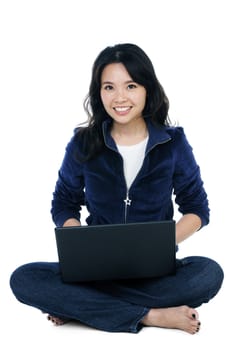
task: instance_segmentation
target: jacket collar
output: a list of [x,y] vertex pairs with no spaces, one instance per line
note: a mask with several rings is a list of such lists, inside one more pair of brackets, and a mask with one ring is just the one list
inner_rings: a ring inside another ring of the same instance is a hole
[[[171,137],[167,131],[167,127],[156,124],[154,124],[151,120],[151,118],[145,118],[145,121],[147,125],[149,137],[146,149],[146,153],[147,153],[153,148],[157,145],[160,144],[168,142],[171,138]],[[104,121],[102,125],[104,141],[106,146],[111,149],[115,151],[118,151],[114,140],[111,135],[111,131],[112,121],[111,119],[108,119]]]

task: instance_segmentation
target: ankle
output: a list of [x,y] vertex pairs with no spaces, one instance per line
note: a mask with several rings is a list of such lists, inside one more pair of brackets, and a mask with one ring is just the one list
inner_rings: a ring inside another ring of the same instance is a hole
[[141,323],[145,326],[153,326],[154,324],[154,318],[156,317],[156,313],[158,318],[158,309],[150,309],[149,311],[144,317],[141,321]]

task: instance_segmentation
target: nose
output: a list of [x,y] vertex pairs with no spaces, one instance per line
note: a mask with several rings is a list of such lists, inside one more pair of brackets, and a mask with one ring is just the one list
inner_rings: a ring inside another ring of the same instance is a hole
[[115,93],[115,98],[114,98],[116,103],[121,103],[127,101],[127,97],[126,93],[124,89],[117,89]]

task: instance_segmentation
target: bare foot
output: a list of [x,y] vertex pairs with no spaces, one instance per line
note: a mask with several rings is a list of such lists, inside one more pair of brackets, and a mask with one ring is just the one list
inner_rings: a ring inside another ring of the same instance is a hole
[[142,324],[146,326],[153,326],[157,327],[168,328],[179,329],[187,332],[191,334],[194,334],[200,330],[200,323],[198,319],[198,314],[196,310],[191,308],[187,306],[179,306],[181,307],[176,307],[156,309],[151,309],[146,316],[142,319]]
[[47,318],[48,320],[54,323],[54,325],[59,326],[64,324],[70,321],[67,319],[60,318],[52,316],[53,315],[48,315]]

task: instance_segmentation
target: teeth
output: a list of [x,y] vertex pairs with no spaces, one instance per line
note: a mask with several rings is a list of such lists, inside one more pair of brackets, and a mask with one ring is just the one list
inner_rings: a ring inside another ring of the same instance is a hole
[[115,107],[114,109],[119,112],[122,112],[126,111],[130,109],[130,107]]

